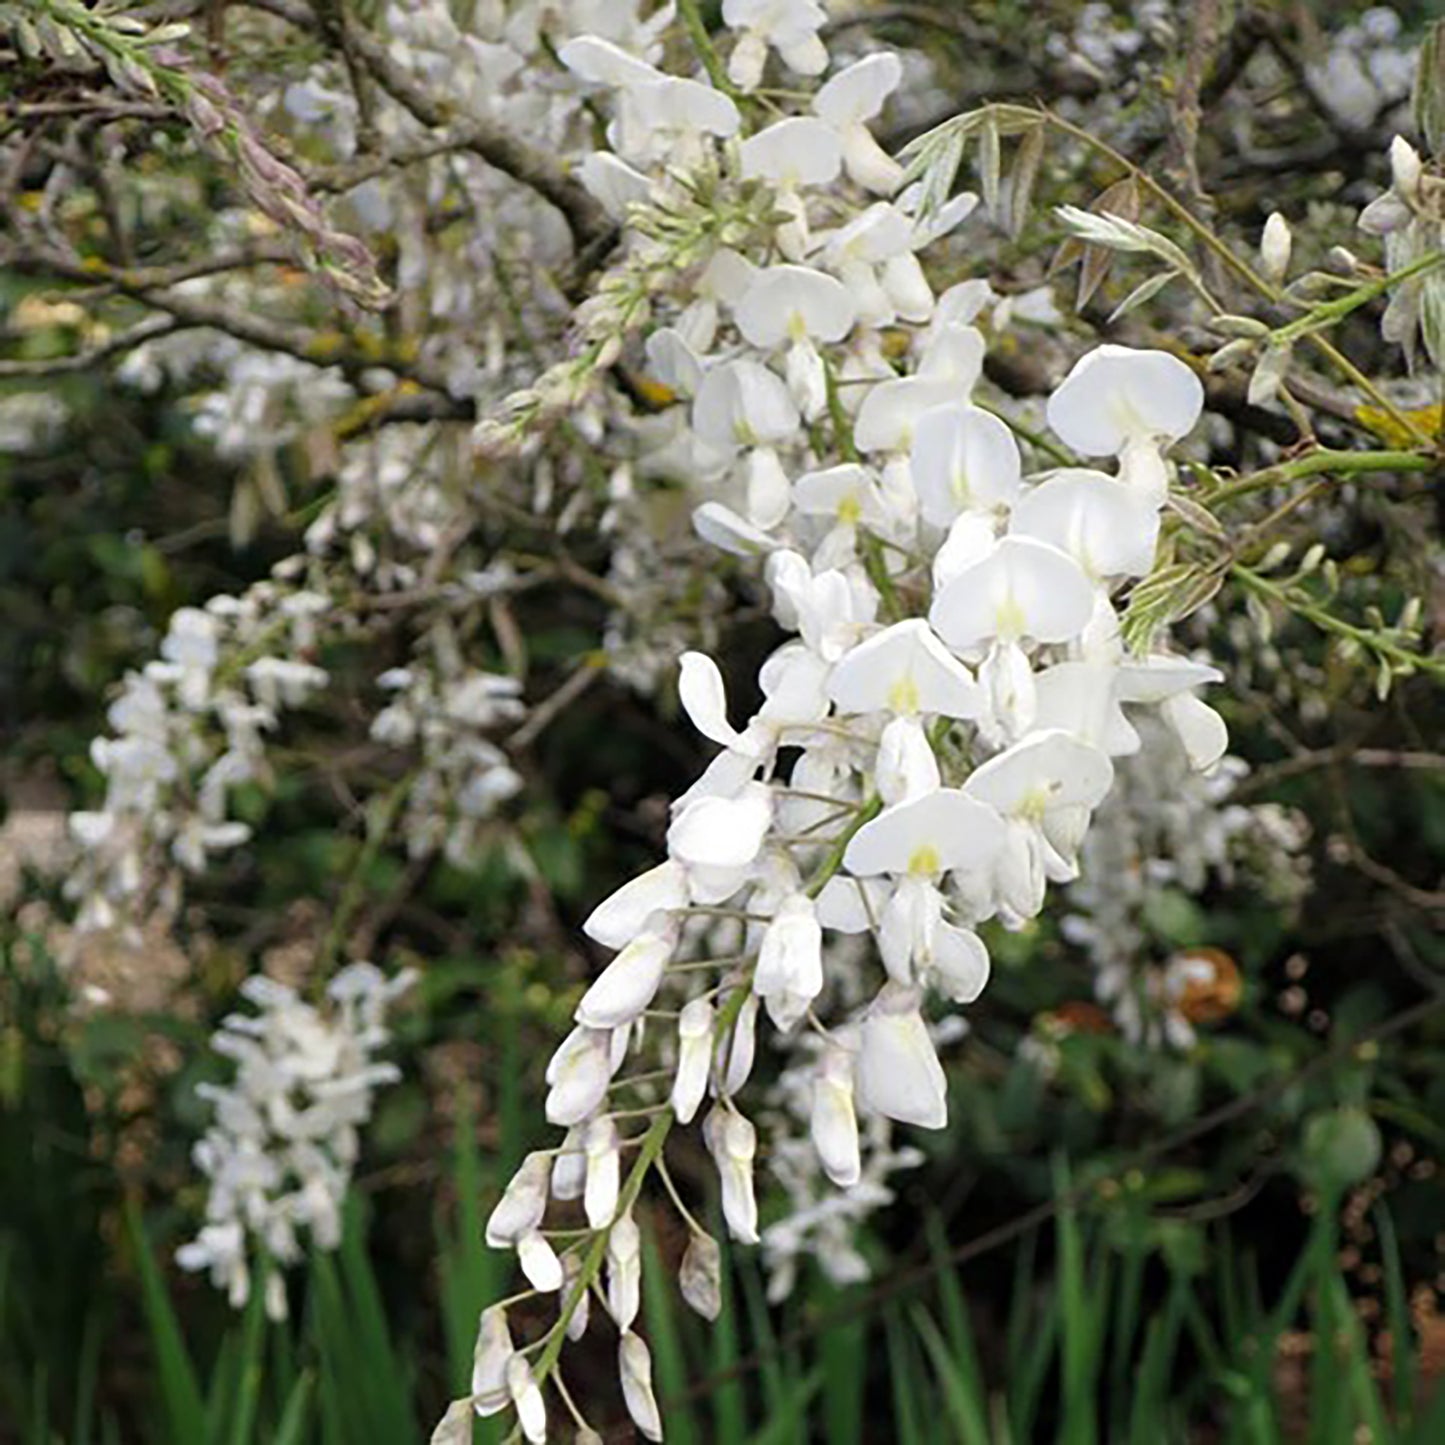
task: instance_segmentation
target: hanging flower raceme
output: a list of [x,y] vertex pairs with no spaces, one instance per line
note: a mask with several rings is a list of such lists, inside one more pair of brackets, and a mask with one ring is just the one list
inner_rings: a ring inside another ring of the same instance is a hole
[[[902,74],[894,56],[872,56],[824,81],[809,107],[752,130],[738,110],[678,91],[673,116],[696,113],[692,134],[635,134],[629,118],[658,105],[656,71],[589,38],[563,48],[567,65],[619,93],[612,145],[649,185],[705,162],[711,187],[770,187],[775,203],[749,236],[732,235],[655,304],[648,362],[680,399],[673,445],[697,465],[696,533],[759,571],[785,639],[760,668],[761,707],[747,720],[731,714],[722,668],[702,651],[682,656],[677,684],[684,714],[719,753],[670,810],[665,859],[597,905],[583,930],[613,954],[585,991],[548,1070],[547,1116],[566,1138],[527,1160],[497,1206],[488,1237],[513,1246],[535,1292],[558,1296],[558,1318],[524,1382],[496,1317],[483,1317],[477,1410],[515,1402],[524,1431],[566,1334],[585,1327],[588,1293],[602,1299],[621,1335],[620,1374],[631,1417],[649,1439],[661,1432],[646,1346],[634,1330],[641,1263],[633,1205],[672,1128],[700,1122],[728,1230],[738,1242],[757,1243],[761,1112],[753,1081],[774,1040],[788,1048],[817,1174],[840,1190],[862,1189],[880,1127],[943,1127],[949,1104],[932,1015],[973,1004],[990,978],[983,925],[1022,926],[1043,908],[1048,884],[1075,880],[1091,820],[1138,737],[1124,707],[1157,706],[1203,767],[1217,759],[1214,715],[1193,693],[1215,674],[1192,660],[1126,651],[1115,606],[1123,589],[1152,571],[1170,473],[1166,450],[1197,422],[1203,393],[1189,368],[1168,354],[1105,346],[1081,360],[1050,400],[1049,420],[1062,444],[1087,456],[1118,458],[1118,475],[1077,466],[1029,477],[1009,423],[975,403],[986,341],[974,323],[988,288],[968,282],[936,297],[918,254],[970,211],[970,196],[922,219],[916,197],[885,201],[900,175],[867,130]],[[755,87],[770,49],[798,75],[822,74],[813,4],[729,4],[732,85]],[[715,1314],[717,1249],[673,1190],[692,1242],[681,1269],[685,1299]],[[547,1241],[549,1204],[581,1199],[587,1230],[559,1256]]]

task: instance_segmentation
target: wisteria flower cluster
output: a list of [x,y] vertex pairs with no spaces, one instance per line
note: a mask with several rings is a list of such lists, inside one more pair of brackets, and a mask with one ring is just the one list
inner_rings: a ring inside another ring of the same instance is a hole
[[[736,728],[719,665],[698,651],[681,658],[681,701],[694,726],[721,751],[672,809],[667,858],[599,905],[584,927],[616,955],[587,991],[548,1072],[547,1118],[568,1132],[560,1147],[529,1154],[490,1219],[488,1243],[514,1247],[533,1290],[559,1293],[559,1317],[537,1360],[515,1349],[501,1308],[484,1315],[471,1406],[484,1415],[513,1405],[529,1440],[546,1434],[542,1387],[566,1336],[585,1329],[589,1291],[604,1273],[628,1407],[644,1435],[661,1438],[646,1346],[635,1332],[640,1256],[631,1206],[671,1127],[701,1118],[731,1236],[748,1244],[760,1240],[754,1178],[757,1132],[744,1104],[765,1029],[816,1039],[794,1072],[820,1169],[843,1191],[863,1182],[859,1115],[935,1129],[947,1120],[946,1084],[923,1009],[931,996],[965,1007],[986,987],[990,959],[977,927],[991,918],[1017,928],[1039,914],[1048,884],[1077,877],[1079,851],[1120,757],[1140,747],[1126,708],[1152,708],[1202,770],[1223,756],[1225,727],[1196,691],[1220,675],[1206,663],[1164,651],[1136,654],[1123,644],[1114,594],[1152,569],[1170,476],[1167,448],[1193,430],[1204,400],[1194,372],[1168,353],[1104,346],[1082,358],[1049,400],[1048,423],[1069,456],[1113,461],[1111,472],[1076,463],[1028,475],[1010,426],[972,400],[986,346],[975,322],[988,288],[967,281],[936,297],[917,254],[969,214],[971,195],[924,215],[916,194],[889,201],[901,175],[866,132],[901,75],[893,56],[877,53],[827,79],[804,112],[747,130],[736,100],[700,80],[668,78],[602,39],[583,37],[562,49],[565,63],[616,94],[616,120],[590,174],[627,182],[639,200],[688,168],[706,168],[721,186],[763,183],[775,194],[772,218],[743,248],[721,246],[703,266],[703,295],[646,341],[653,373],[685,402],[682,439],[713,493],[693,514],[698,533],[729,553],[761,559],[776,621],[790,635],[759,672],[762,708]],[[829,980],[829,958],[859,935],[872,941],[875,973],[861,1007],[841,1007]],[[668,1095],[628,1078],[648,1017],[675,1020]],[[681,1269],[684,1294],[705,1314],[715,1309],[717,1246],[685,1212],[693,1242]],[[550,1201],[582,1200],[588,1228],[559,1256],[545,1223]],[[757,25],[743,28],[733,72],[750,79]],[[462,1438],[468,1402],[460,1401],[437,1436]],[[623,1132],[633,1118],[652,1120],[640,1139]],[[642,1151],[624,1180],[622,1154]]]
[[389,1041],[386,1010],[413,980],[407,973],[388,979],[370,963],[351,963],[327,983],[325,1009],[307,1003],[290,987],[257,973],[244,982],[241,993],[255,1011],[227,1016],[213,1038],[213,1050],[236,1065],[231,1084],[201,1086],[198,1093],[214,1107],[214,1123],[195,1147],[195,1164],[210,1183],[203,1226],[197,1238],[176,1252],[184,1269],[206,1272],[237,1309],[249,1298],[258,1259],[262,1264],[267,1314],[279,1320],[288,1312],[283,1268],[301,1259],[306,1240],[323,1250],[336,1249],[342,1234],[342,1211],[358,1154],[360,1128],[370,1119],[375,1091],[400,1077],[397,1067],[376,1057]]
[[81,930],[133,927],[154,908],[174,911],[181,872],[202,873],[212,855],[238,846],[250,838],[249,826],[229,815],[235,789],[268,776],[264,738],[283,712],[303,706],[327,682],[327,672],[306,658],[314,646],[318,616],[331,606],[325,594],[269,580],[240,597],[218,596],[204,608],[184,607],[172,615],[157,658],[126,678],[107,715],[113,733],[94,741],[90,755],[107,784],[102,807],[71,814],[70,828],[82,851],[66,888],[78,904],[77,925]]

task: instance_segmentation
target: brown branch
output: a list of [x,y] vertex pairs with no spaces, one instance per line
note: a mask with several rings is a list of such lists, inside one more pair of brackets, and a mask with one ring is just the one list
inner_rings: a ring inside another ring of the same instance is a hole
[[134,348],[146,342],[182,329],[180,323],[170,315],[149,318],[95,346],[81,352],[53,358],[17,360],[0,360],[0,379],[35,378],[82,372],[100,364],[116,355]]

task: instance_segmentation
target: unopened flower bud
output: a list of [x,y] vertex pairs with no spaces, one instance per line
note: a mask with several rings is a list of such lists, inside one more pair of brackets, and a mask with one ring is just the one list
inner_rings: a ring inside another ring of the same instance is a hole
[[721,1313],[721,1251],[716,1241],[709,1234],[694,1232],[682,1260],[679,1273],[679,1287],[685,1301],[697,1314],[710,1321],[715,1321]]
[[655,997],[674,947],[675,937],[671,930],[642,933],[624,947],[585,993],[576,1010],[576,1019],[583,1026],[596,1029],[614,1029],[629,1023],[643,1013]]
[[629,1330],[623,1334],[619,1348],[619,1369],[625,1403],[637,1428],[650,1440],[661,1441],[663,1437],[660,1416],[652,1385],[652,1370],[650,1353],[644,1341]]
[[544,1400],[526,1356],[515,1354],[507,1361],[506,1374],[507,1389],[516,1408],[519,1423],[526,1438],[533,1445],[544,1445],[546,1438],[546,1413]]
[[510,1397],[507,1386],[506,1367],[515,1352],[504,1311],[500,1306],[494,1306],[481,1313],[478,1334],[474,1350],[471,1388],[476,1414],[485,1417],[495,1414],[507,1407]]
[[1227,313],[1213,318],[1209,323],[1211,328],[1226,335],[1249,338],[1262,338],[1268,334],[1269,328],[1263,323],[1254,318]]
[[857,1183],[862,1172],[857,1124],[853,1098],[853,1058],[847,1051],[838,1047],[829,1047],[816,1070],[810,1124],[811,1136],[824,1171],[839,1188],[848,1188]]
[[534,1231],[521,1237],[517,1242],[516,1249],[520,1266],[524,1275],[533,1288],[543,1292],[553,1292],[561,1289],[564,1279],[561,1263],[550,1243],[538,1232]]
[[609,1116],[592,1121],[587,1127],[585,1137],[586,1161],[586,1178],[584,1194],[584,1205],[589,1225],[592,1229],[603,1229],[611,1222],[617,1206],[620,1180],[620,1155],[617,1128]]
[[730,1096],[740,1091],[746,1083],[753,1067],[756,1045],[756,1020],[759,1006],[757,996],[750,992],[739,1009],[730,1037],[723,1050],[724,1062],[720,1070],[720,1077],[714,1082],[718,1092]]
[[470,1445],[473,1438],[473,1401],[465,1397],[451,1402],[445,1414],[430,1436],[429,1445]]
[[1248,360],[1254,352],[1255,342],[1244,338],[1236,338],[1217,350],[1209,359],[1208,370],[1212,373],[1224,371],[1236,364]]
[[627,1330],[636,1318],[640,1308],[641,1262],[641,1243],[639,1230],[630,1212],[617,1220],[610,1230],[607,1245],[607,1293],[608,1307],[619,1329]]
[[1291,230],[1282,214],[1276,211],[1269,216],[1264,227],[1261,243],[1261,258],[1265,276],[1274,284],[1280,284],[1287,274],[1292,246]]
[[1404,137],[1397,135],[1392,141],[1389,152],[1392,173],[1393,189],[1408,202],[1418,199],[1423,168],[1420,156]]
[[545,1213],[551,1162],[547,1153],[537,1151],[528,1155],[510,1182],[488,1220],[486,1228],[486,1243],[493,1248],[507,1247],[539,1227]]
[[858,1066],[859,1092],[864,1104],[891,1119],[927,1128],[941,1128],[947,1123],[946,1080],[918,1006],[919,992],[890,983],[884,986],[864,1019]]
[[711,1002],[703,997],[691,1001],[682,1009],[678,1025],[678,1052],[677,1067],[671,1097],[672,1106],[678,1122],[685,1125],[691,1122],[705,1094],[712,1061],[714,1012]]
[[753,1161],[756,1150],[756,1133],[751,1123],[733,1109],[720,1105],[711,1111],[704,1125],[704,1139],[713,1155],[719,1174],[724,1215],[732,1237],[741,1243],[756,1244],[759,1238],[757,1230],[757,1209],[753,1180]]
[[572,1031],[553,1055],[546,1073],[546,1081],[550,1087],[545,1106],[546,1117],[550,1123],[569,1127],[580,1123],[595,1111],[605,1097],[613,1073],[610,1054],[611,1035],[605,1031],[578,1027]]
[[583,1262],[578,1254],[571,1253],[564,1258],[563,1265],[565,1280],[563,1299],[564,1304],[575,1292],[576,1300],[566,1330],[567,1338],[575,1343],[586,1334],[590,1316],[590,1291],[586,1289],[577,1290]]
[[585,1187],[587,1160],[584,1143],[585,1127],[573,1126],[567,1133],[553,1163],[551,1177],[551,1196],[558,1200],[573,1200],[581,1197]]

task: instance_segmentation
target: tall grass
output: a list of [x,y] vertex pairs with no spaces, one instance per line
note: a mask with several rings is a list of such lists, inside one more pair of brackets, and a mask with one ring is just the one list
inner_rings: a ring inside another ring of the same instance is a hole
[[[940,1222],[930,1220],[926,1244],[934,1268],[926,1288],[889,1296],[887,1287],[840,1292],[818,1284],[781,1309],[768,1307],[755,1259],[742,1255],[728,1270],[722,1318],[708,1326],[680,1306],[656,1240],[646,1240],[644,1315],[669,1440],[679,1445],[779,1445],[816,1440],[852,1445],[888,1438],[900,1445],[1168,1445],[1206,1438],[1233,1445],[1438,1445],[1445,1437],[1445,1389],[1423,1402],[1400,1262],[1387,1216],[1379,1215],[1390,1351],[1387,1369],[1371,1349],[1336,1262],[1335,1211],[1319,1209],[1298,1258],[1272,1302],[1262,1300],[1256,1270],[1221,1231],[1210,1238],[1210,1265],[1149,1254],[1143,1236],[1081,1212],[1060,1169],[1055,1219],[1019,1247],[1005,1312],[991,1319],[970,1304],[968,1273],[953,1270]],[[414,1349],[394,1338],[365,1241],[360,1208],[349,1208],[341,1249],[309,1262],[299,1319],[281,1325],[266,1320],[260,1288],[211,1354],[202,1359],[186,1335],[140,1212],[132,1206],[126,1218],[137,1268],[154,1391],[139,1438],[167,1445],[395,1445],[424,1442],[440,1407],[437,1392],[420,1389]],[[478,1309],[507,1287],[506,1262],[481,1245],[482,1202],[503,1175],[480,1157],[466,1116],[459,1123],[452,1165],[457,1210],[441,1223],[438,1264],[450,1391],[464,1392]],[[81,1359],[73,1417],[53,1419],[42,1373],[13,1436],[26,1445],[108,1445],[133,1437],[107,1410],[98,1387],[102,1345],[98,1327],[77,1343]],[[1301,1392],[1282,1398],[1277,1376],[1280,1340],[1287,1333],[1313,1341]],[[0,1321],[16,1309],[5,1250],[0,1250]],[[594,1421],[609,1439],[629,1439],[626,1423],[617,1417]],[[503,1439],[506,1422],[478,1422],[477,1441]]]

